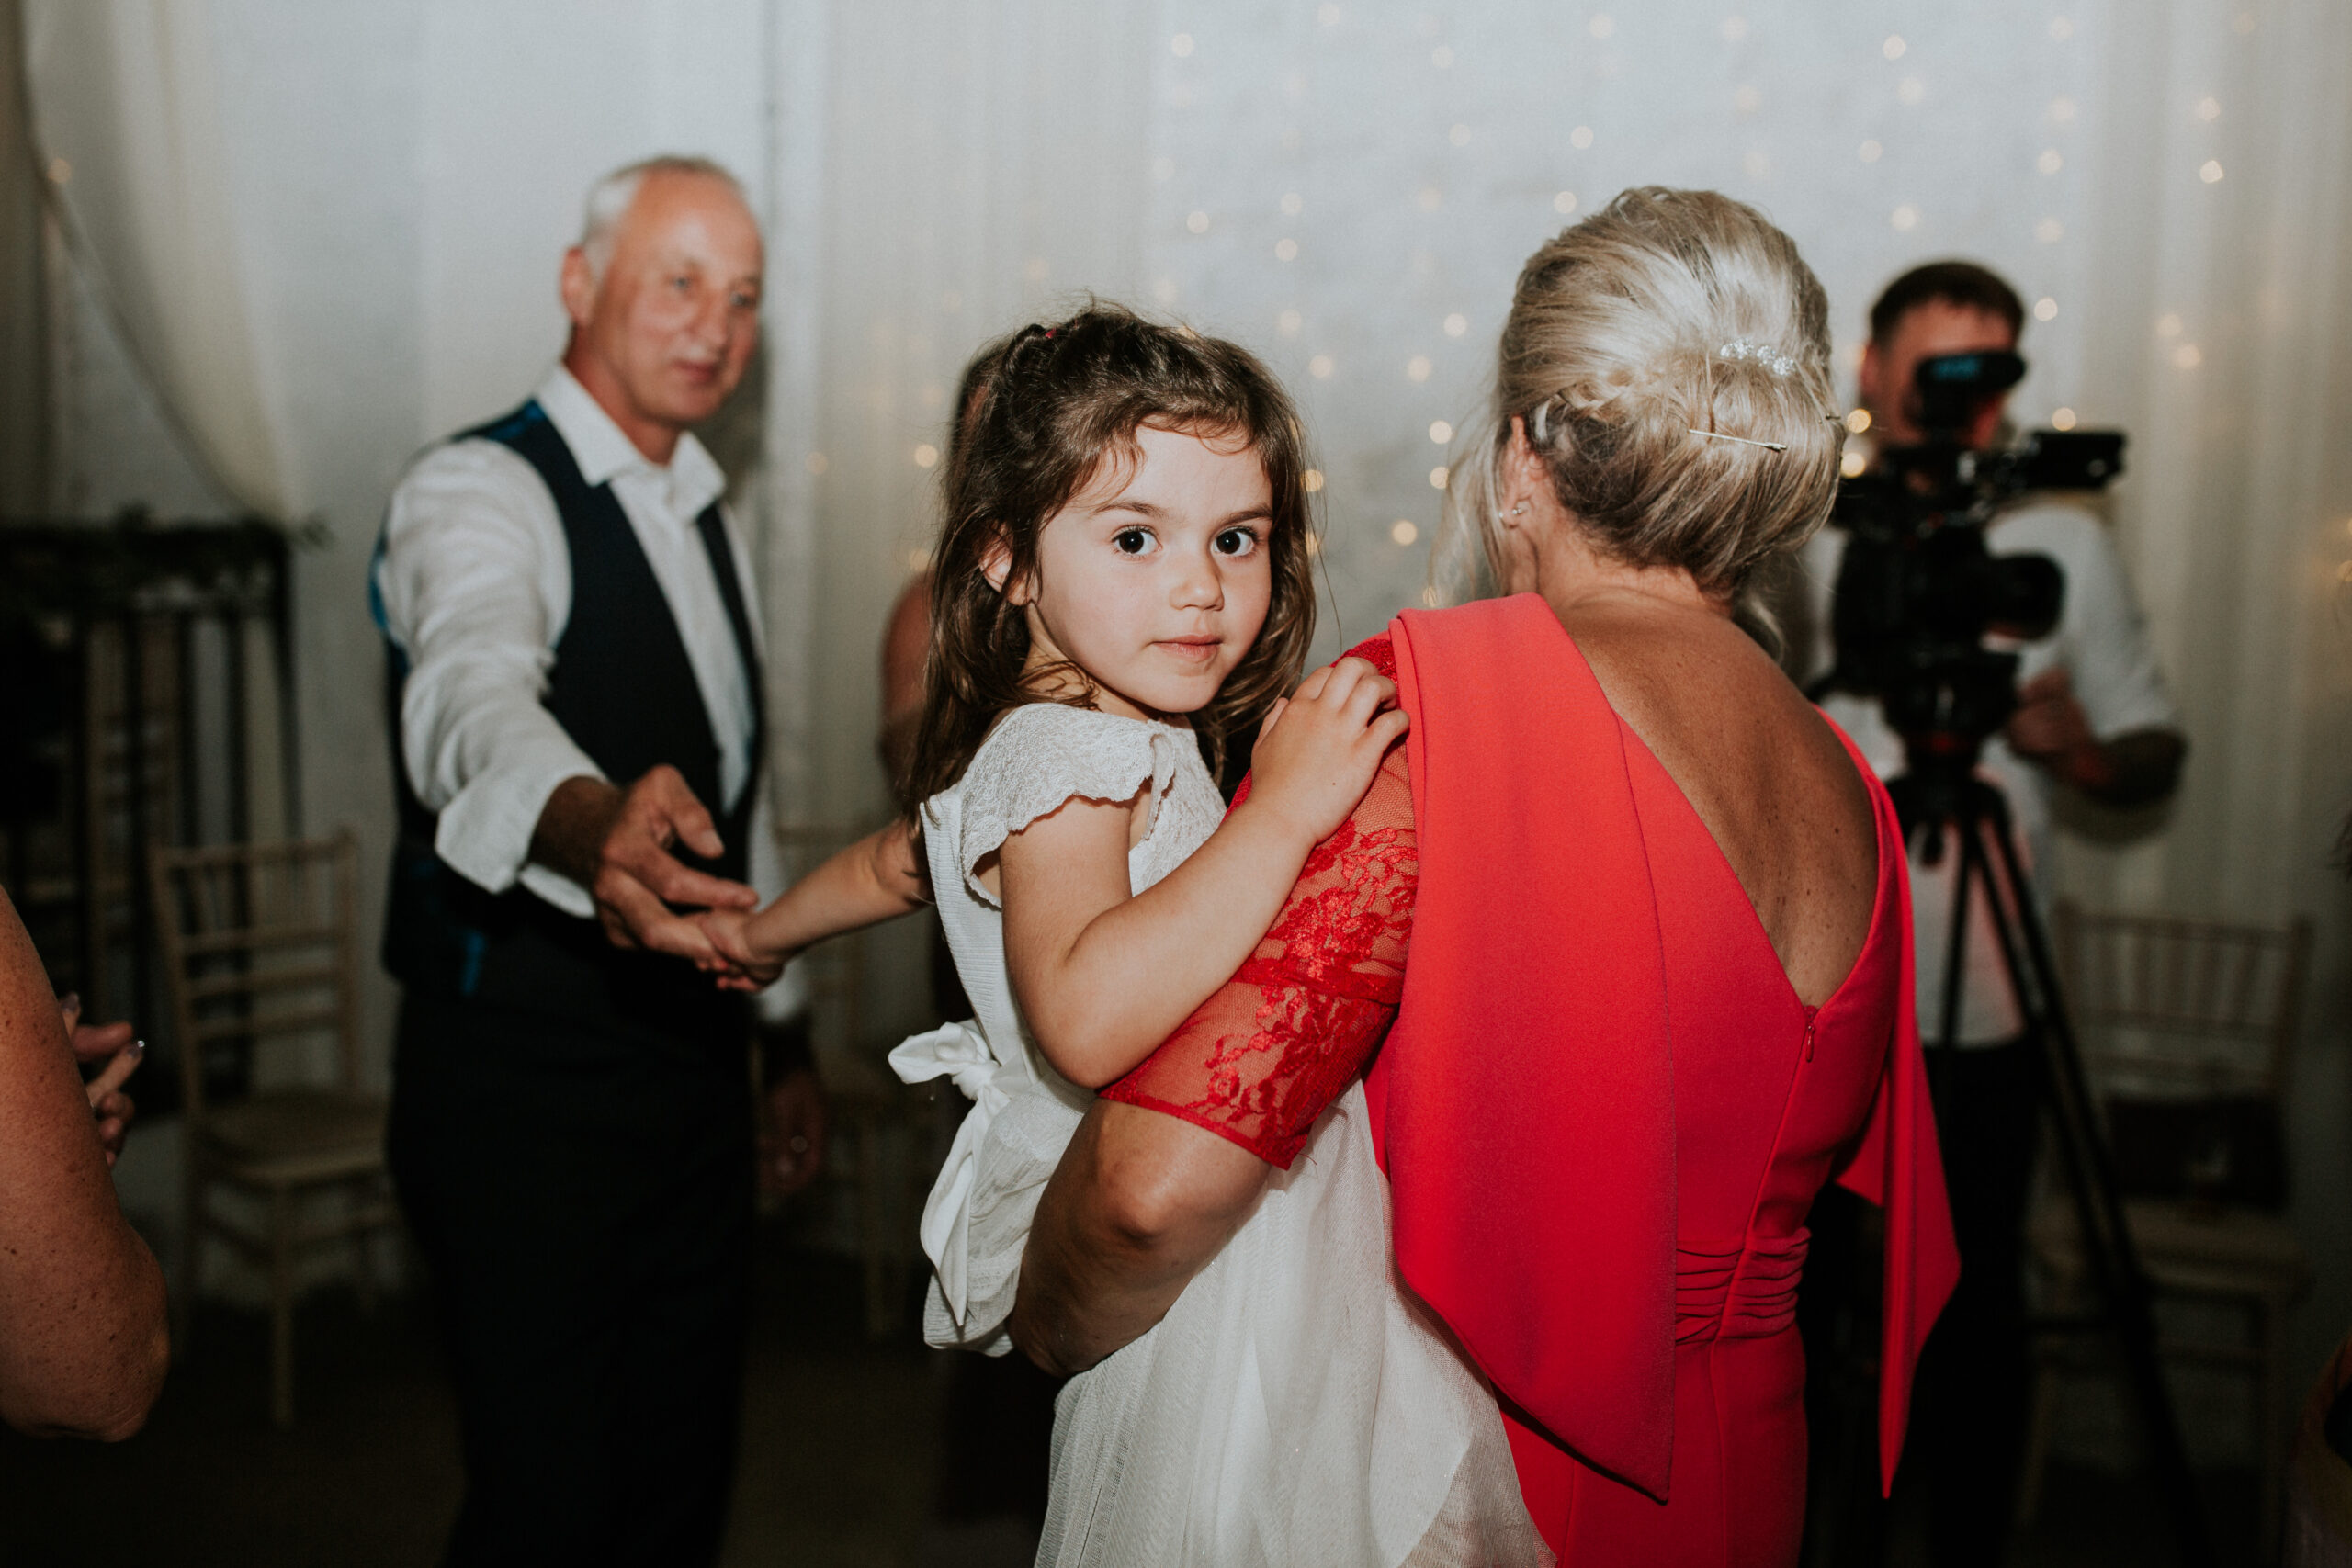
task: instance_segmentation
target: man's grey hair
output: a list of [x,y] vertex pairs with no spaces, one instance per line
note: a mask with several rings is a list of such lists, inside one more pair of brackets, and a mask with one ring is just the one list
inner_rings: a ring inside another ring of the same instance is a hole
[[639,161],[606,174],[590,188],[585,202],[582,226],[577,244],[588,264],[592,278],[600,280],[613,251],[616,231],[647,177],[656,175],[693,175],[722,182],[749,209],[749,200],[739,179],[720,163],[700,155],[663,154]]

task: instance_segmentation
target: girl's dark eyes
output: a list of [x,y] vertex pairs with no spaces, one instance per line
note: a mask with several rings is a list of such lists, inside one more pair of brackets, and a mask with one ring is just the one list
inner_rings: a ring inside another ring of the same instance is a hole
[[1229,556],[1240,556],[1248,554],[1257,547],[1259,541],[1255,533],[1248,529],[1236,527],[1221,531],[1216,537],[1215,547],[1222,554]]
[[1141,528],[1126,528],[1114,535],[1113,540],[1115,548],[1131,555],[1143,553],[1148,547],[1150,537],[1148,532]]

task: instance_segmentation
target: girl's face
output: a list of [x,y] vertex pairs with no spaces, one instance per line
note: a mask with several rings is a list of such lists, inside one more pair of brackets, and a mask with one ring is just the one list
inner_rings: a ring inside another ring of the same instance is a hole
[[1135,434],[1142,458],[1131,468],[1109,463],[1044,525],[1032,574],[1007,584],[1008,557],[1000,546],[988,558],[987,573],[1011,602],[1024,607],[1032,641],[1029,670],[1063,660],[1077,664],[1101,687],[1100,707],[1126,717],[1189,714],[1207,705],[1257,639],[1271,599],[1271,489],[1262,463],[1245,435],[1200,436],[1145,425]]

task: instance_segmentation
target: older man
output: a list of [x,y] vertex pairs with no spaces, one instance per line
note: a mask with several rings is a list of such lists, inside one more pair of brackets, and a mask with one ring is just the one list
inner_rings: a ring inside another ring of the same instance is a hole
[[[659,157],[598,183],[560,280],[571,333],[562,360],[523,407],[421,457],[394,492],[372,580],[376,609],[388,641],[401,818],[384,958],[402,985],[389,1151],[401,1194],[436,1283],[462,1415],[468,1486],[447,1562],[680,1563],[709,1562],[717,1551],[732,1472],[754,1182],[748,1014],[681,958],[672,906],[752,906],[770,856],[760,823],[761,635],[747,559],[720,502],[724,475],[687,428],[717,412],[739,383],[757,343],[763,239],[733,178],[706,160]],[[770,1076],[777,1178],[787,1189],[811,1178],[821,1156],[821,1104],[804,1058]]]

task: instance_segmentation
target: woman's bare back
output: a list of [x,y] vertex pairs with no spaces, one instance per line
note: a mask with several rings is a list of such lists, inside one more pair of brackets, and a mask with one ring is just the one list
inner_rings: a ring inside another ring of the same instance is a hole
[[1666,604],[1645,594],[1604,592],[1581,597],[1560,615],[1617,713],[1659,760],[1725,855],[1798,996],[1808,1006],[1824,1002],[1845,978],[1867,940],[1874,908],[1877,868],[1874,817],[1868,791],[1838,737],[1759,647],[1719,612]]

